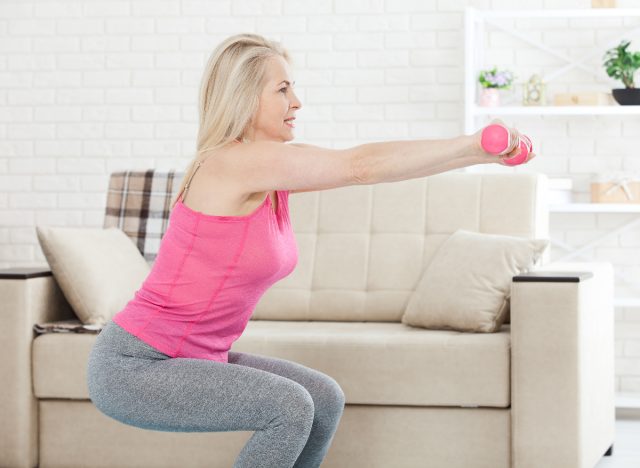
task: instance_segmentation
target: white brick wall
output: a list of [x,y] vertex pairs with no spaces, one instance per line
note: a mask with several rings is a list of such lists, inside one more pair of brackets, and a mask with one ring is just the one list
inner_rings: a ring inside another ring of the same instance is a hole
[[[377,140],[413,138],[446,138],[463,133],[464,89],[464,7],[487,9],[556,8],[590,8],[590,0],[233,0],[99,1],[69,0],[1,0],[0,9],[0,267],[43,265],[46,261],[38,245],[34,225],[101,226],[109,172],[137,168],[184,168],[192,155],[197,129],[197,93],[202,70],[210,51],[225,37],[245,30],[281,40],[294,56],[298,95],[303,103],[296,132],[299,140],[332,147],[344,147]],[[591,174],[608,169],[640,170],[640,117],[606,117],[506,118],[535,137],[540,157],[530,167],[513,169],[540,171],[552,177],[573,177],[576,201],[588,201]],[[542,30],[534,19],[520,19],[517,27],[529,37],[539,39],[562,53],[580,55],[621,27],[635,24],[631,18],[592,20],[549,19]],[[616,387],[620,391],[640,393],[640,307],[619,307],[616,311]],[[573,245],[583,245],[634,218],[628,214],[577,214],[552,214],[552,236]],[[521,78],[560,66],[560,60],[534,48],[521,47],[502,31],[487,32],[493,61],[513,64]],[[640,278],[640,233],[635,229],[612,237],[587,254],[614,263],[617,272],[629,278]],[[589,88],[581,72],[575,71],[557,78],[555,86],[563,90]],[[616,292],[640,296],[640,286],[617,281]],[[635,0],[618,0],[618,7],[637,7]],[[639,50],[640,38],[632,44]]]

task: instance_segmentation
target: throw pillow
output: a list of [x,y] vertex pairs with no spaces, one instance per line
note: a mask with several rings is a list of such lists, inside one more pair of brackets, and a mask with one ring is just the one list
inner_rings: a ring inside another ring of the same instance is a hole
[[85,324],[104,324],[125,306],[142,284],[150,270],[150,266],[130,238],[120,228],[85,228],[36,226],[37,236],[44,255],[63,294],[78,317]]
[[409,300],[400,322],[407,325],[432,329],[447,329],[468,332],[495,332],[500,329],[509,310],[509,305],[512,277],[530,270],[538,261],[550,242],[545,239],[532,239],[503,235],[480,233],[459,229],[443,242],[426,268]]

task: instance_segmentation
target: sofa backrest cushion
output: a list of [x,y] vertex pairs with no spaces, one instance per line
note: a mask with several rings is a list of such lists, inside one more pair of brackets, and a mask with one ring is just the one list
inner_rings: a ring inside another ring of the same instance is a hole
[[[547,181],[546,175],[534,173],[479,173],[447,172],[428,177],[381,184],[349,186],[327,190],[289,194],[289,210],[299,252],[299,260],[295,270],[270,288],[257,304],[252,319],[360,321],[399,321],[424,269],[442,242],[458,229],[531,238],[548,238]],[[150,264],[154,259],[169,216],[169,202],[177,190],[184,173],[149,171],[114,172],[111,177],[104,227],[117,226],[133,239]]]

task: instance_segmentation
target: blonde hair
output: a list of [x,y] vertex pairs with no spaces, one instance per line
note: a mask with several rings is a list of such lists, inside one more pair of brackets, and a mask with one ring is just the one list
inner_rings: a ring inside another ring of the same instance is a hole
[[268,61],[273,57],[279,55],[291,64],[292,58],[280,42],[269,40],[259,34],[241,33],[226,38],[214,49],[209,58],[201,81],[199,99],[199,128],[197,138],[196,153],[187,170],[179,188],[171,203],[172,209],[184,190],[187,182],[195,169],[201,153],[224,146],[235,140],[246,141],[245,134],[252,123],[252,119],[258,109],[260,95],[264,87]]

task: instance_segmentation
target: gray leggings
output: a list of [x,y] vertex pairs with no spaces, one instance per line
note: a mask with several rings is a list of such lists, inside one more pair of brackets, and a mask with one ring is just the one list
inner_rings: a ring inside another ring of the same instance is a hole
[[160,352],[110,320],[98,335],[88,361],[87,380],[90,399],[102,413],[125,424],[151,430],[181,432],[255,431],[239,454],[234,464],[235,468],[275,467],[319,467],[332,441],[345,405],[344,393],[336,381],[328,375],[294,362],[273,357],[229,351],[229,363],[193,358],[173,358]]

